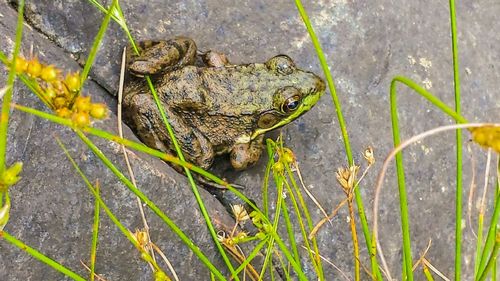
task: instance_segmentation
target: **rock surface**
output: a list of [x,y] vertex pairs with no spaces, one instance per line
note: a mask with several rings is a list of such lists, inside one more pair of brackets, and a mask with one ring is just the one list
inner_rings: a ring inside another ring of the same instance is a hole
[[[331,68],[346,121],[356,162],[365,167],[361,153],[369,145],[374,147],[378,161],[360,186],[370,222],[375,178],[392,144],[388,87],[394,75],[404,75],[422,85],[449,105],[453,106],[453,79],[448,6],[436,1],[303,1]],[[68,145],[90,177],[108,187],[107,201],[130,227],[140,227],[134,199],[68,130],[22,113],[14,112],[8,152],[10,161],[22,160],[25,164],[24,179],[11,193],[14,205],[7,231],[83,274],[79,260],[88,260],[92,213],[92,200],[48,131],[57,133]],[[131,31],[136,40],[186,35],[194,39],[202,50],[211,49],[226,53],[232,63],[263,61],[279,53],[287,53],[302,68],[321,73],[318,61],[308,35],[292,1],[212,1],[130,1],[120,3]],[[405,151],[405,160],[414,257],[423,252],[430,239],[432,246],[426,256],[445,276],[453,277],[455,171],[454,132],[427,138]],[[477,3],[458,3],[458,21],[463,115],[472,121],[498,121],[499,96],[500,39],[496,34],[500,24],[496,19],[500,6]],[[35,30],[26,30],[23,51],[28,54],[30,45],[45,60],[68,69],[78,70],[77,62],[84,62],[104,15],[86,1],[40,1],[27,1],[27,21]],[[287,146],[292,148],[299,162],[304,180],[324,208],[330,213],[345,197],[335,180],[334,170],[347,163],[331,99],[326,94],[313,110],[282,130]],[[145,162],[135,157],[137,177],[146,191],[210,256],[222,268],[184,178],[162,163],[148,158]],[[150,273],[129,245],[110,222],[104,219],[98,269],[107,279],[150,280]],[[111,23],[91,73],[93,81],[86,86],[90,93],[111,105],[115,103],[99,86],[114,94],[117,87],[120,52],[128,40],[117,24]],[[399,276],[402,245],[400,239],[399,210],[394,169],[390,169],[381,200],[380,215],[380,235],[387,259],[395,275]],[[404,86],[398,86],[399,114],[402,138],[406,138],[434,127],[452,123],[449,118]],[[347,220],[348,210],[344,207],[328,226],[321,230],[318,236],[321,253],[352,277],[352,244]],[[59,280],[61,276],[3,241],[0,245],[0,280]],[[208,279],[207,271],[169,231],[157,227],[156,241],[170,252],[175,268],[181,272],[181,280]],[[259,203],[265,158],[257,166],[244,173],[227,173],[227,177],[248,187],[245,192]],[[3,52],[11,51],[16,12],[0,0],[0,47]],[[465,228],[462,280],[472,279],[473,260],[469,254],[476,245],[470,230]],[[22,86],[16,89],[16,102],[37,107],[42,107]],[[478,176],[484,172],[484,150],[473,149]],[[118,164],[122,163],[116,146],[96,139]],[[467,187],[471,180],[471,163],[466,155],[464,183]],[[325,264],[326,280],[337,280],[338,272]],[[213,210],[222,210],[206,193],[204,197]],[[115,118],[100,125],[108,130],[114,128]],[[315,222],[323,217],[315,208],[312,215]],[[3,69],[0,78],[5,81],[6,73]],[[477,186],[483,186],[482,180],[476,180]],[[416,281],[424,277],[418,272]]]

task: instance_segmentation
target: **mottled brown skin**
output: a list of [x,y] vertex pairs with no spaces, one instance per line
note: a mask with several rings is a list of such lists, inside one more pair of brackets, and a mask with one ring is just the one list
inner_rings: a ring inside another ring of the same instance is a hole
[[169,136],[145,79],[134,77],[150,75],[159,97],[187,161],[206,169],[210,167],[216,155],[230,153],[231,165],[237,169],[244,169],[258,160],[262,152],[264,132],[275,127],[284,125],[308,110],[312,105],[302,107],[301,102],[310,99],[313,105],[325,90],[324,82],[315,74],[297,69],[292,60],[284,55],[277,56],[264,63],[255,63],[240,65],[230,65],[224,56],[211,51],[203,54],[204,64],[195,65],[200,59],[196,57],[196,45],[191,39],[179,37],[168,41],[145,41],[140,44],[140,55],[127,54],[127,62],[130,75],[125,86],[123,102],[124,120],[146,145],[167,152],[174,152]]

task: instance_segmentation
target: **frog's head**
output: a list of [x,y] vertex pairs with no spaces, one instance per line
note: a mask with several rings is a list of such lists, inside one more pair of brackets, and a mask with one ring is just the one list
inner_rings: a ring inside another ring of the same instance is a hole
[[325,84],[322,79],[313,73],[301,70],[297,68],[291,58],[285,55],[278,55],[268,60],[265,65],[269,70],[275,72],[275,74],[282,77],[281,81],[286,81],[284,85],[279,87],[274,93],[272,99],[272,105],[271,109],[264,111],[258,116],[257,127],[251,136],[251,140],[260,135],[285,125],[291,122],[312,108],[316,103],[325,91]]

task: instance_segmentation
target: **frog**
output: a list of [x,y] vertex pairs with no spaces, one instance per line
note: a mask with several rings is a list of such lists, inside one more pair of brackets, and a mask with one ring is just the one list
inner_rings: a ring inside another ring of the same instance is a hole
[[148,76],[154,87],[186,161],[204,169],[209,169],[218,155],[228,155],[232,167],[237,170],[243,170],[253,165],[259,160],[264,147],[263,143],[265,134],[292,122],[311,109],[325,92],[325,82],[314,73],[299,69],[288,55],[277,55],[262,63],[231,64],[225,55],[214,51],[200,52],[192,39],[180,36],[166,40],[146,40],[138,43],[138,53],[128,48],[126,62],[128,73],[123,93],[123,119],[141,141],[148,146],[167,153],[175,153],[174,145],[170,138],[147,82],[143,77]]

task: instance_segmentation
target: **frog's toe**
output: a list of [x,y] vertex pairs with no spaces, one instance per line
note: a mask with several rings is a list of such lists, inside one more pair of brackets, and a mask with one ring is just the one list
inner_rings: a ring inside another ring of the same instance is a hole
[[221,67],[225,66],[230,65],[230,64],[227,58],[224,54],[213,51],[207,51],[201,55],[203,60],[205,64],[211,67]]

